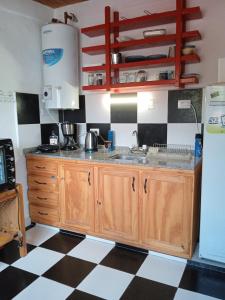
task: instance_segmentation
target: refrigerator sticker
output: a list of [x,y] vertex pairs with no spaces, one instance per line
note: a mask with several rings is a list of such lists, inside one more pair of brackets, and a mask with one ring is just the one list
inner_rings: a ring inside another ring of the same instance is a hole
[[211,87],[211,89],[209,93],[208,103],[207,112],[207,119],[206,129],[209,134],[225,134],[225,91],[224,87],[214,86],[215,87]]
[[42,51],[43,60],[44,64],[49,65],[47,66],[52,66],[56,64],[62,59],[64,51],[62,48],[54,48],[50,49],[46,49]]

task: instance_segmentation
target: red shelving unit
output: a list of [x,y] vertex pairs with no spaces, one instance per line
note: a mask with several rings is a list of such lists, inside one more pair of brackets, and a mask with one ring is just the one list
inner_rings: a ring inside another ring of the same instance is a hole
[[[174,85],[178,87],[183,87],[187,84],[193,84],[198,83],[198,77],[182,78],[186,63],[197,63],[201,61],[198,55],[182,55],[181,50],[186,42],[194,41],[201,39],[201,35],[198,30],[190,31],[185,30],[186,21],[201,18],[201,12],[200,7],[185,8],[186,0],[176,0],[176,10],[152,14],[124,20],[119,20],[119,12],[114,12],[112,22],[110,18],[110,7],[105,7],[105,23],[80,29],[82,33],[90,37],[105,35],[105,44],[101,45],[96,45],[82,48],[82,52],[91,55],[105,54],[105,64],[98,66],[83,67],[82,72],[105,72],[106,80],[105,85],[99,86],[83,86],[83,90],[112,90],[135,89],[147,87],[164,85],[165,86]],[[140,82],[133,82],[112,84],[111,79],[111,70],[118,81],[119,77],[119,70],[129,70],[141,68],[149,68],[167,66],[175,65],[175,78],[171,80],[160,80]],[[164,46],[167,45],[176,45],[176,52],[175,57],[171,57],[154,60],[150,60],[128,63],[124,63],[113,65],[111,63],[111,52],[122,52],[130,50]],[[176,27],[176,33],[148,38],[136,39],[124,42],[116,42],[120,32],[153,26],[166,24],[175,23]],[[111,33],[115,37],[111,43]]]

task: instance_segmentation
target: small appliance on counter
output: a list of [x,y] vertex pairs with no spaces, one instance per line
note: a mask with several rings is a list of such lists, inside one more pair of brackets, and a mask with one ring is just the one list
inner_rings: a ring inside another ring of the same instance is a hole
[[14,189],[16,185],[15,168],[15,162],[14,151],[12,141],[11,139],[0,139],[0,191]]
[[90,132],[87,132],[85,140],[85,152],[93,152],[98,151],[98,142],[96,134],[94,132],[88,131]]
[[75,140],[77,133],[77,124],[69,122],[63,122],[61,125],[62,133],[64,137],[65,140],[65,144],[63,145],[62,150],[70,151],[71,150],[77,150],[79,147]]
[[54,153],[58,151],[59,151],[59,145],[43,144],[41,146],[40,144],[37,148],[38,151],[45,153]]

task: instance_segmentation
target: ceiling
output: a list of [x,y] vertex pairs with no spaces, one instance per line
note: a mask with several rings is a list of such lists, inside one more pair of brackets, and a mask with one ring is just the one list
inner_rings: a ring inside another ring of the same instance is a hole
[[89,1],[87,0],[35,0],[33,1],[38,2],[42,4],[43,4],[52,8],[57,8],[72,4],[78,3],[86,1]]

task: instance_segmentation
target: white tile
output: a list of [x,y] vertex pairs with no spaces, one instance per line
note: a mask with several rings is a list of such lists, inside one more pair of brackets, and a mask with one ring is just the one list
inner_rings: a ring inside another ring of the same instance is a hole
[[168,113],[168,91],[153,91],[151,92],[139,92],[138,95],[138,123],[167,123]]
[[85,143],[85,138],[87,130],[86,123],[78,123],[77,126],[77,132],[78,142],[80,145],[84,145]]
[[95,263],[100,263],[105,256],[111,251],[114,246],[114,245],[107,243],[105,243],[89,239],[85,239],[69,252],[68,255],[79,258],[85,260]]
[[0,272],[7,268],[8,266],[9,265],[2,262],[0,262]]
[[37,146],[41,144],[41,133],[40,124],[28,124],[24,125],[18,125],[19,144],[19,147],[22,148],[32,147]]
[[55,264],[61,259],[64,257],[64,254],[59,253],[54,251],[39,247],[38,247],[34,249],[34,250],[27,254],[27,256],[21,258],[14,263],[13,266],[27,271],[38,275],[41,275]]
[[97,237],[96,236],[86,235],[86,238],[89,239],[101,242],[110,244],[115,246],[116,243],[114,241],[110,240]]
[[77,289],[102,298],[110,300],[118,300],[124,292],[130,283],[134,276],[130,274],[113,269],[99,265],[80,283]]
[[[195,134],[198,133],[197,127],[195,123],[170,123],[167,126],[167,143],[170,144],[183,144],[190,145],[194,146],[195,140]],[[201,131],[201,124],[199,124],[199,128]]]
[[25,289],[17,295],[14,299],[19,300],[25,300],[29,299],[36,300],[44,299],[53,300],[63,300],[67,298],[73,291],[74,289],[65,285],[59,283],[42,277],[40,277],[32,283]]
[[88,94],[85,96],[86,112],[86,122],[89,123],[110,123],[110,94],[97,94],[93,93],[95,94]]
[[58,229],[53,229],[43,226],[36,225],[36,226],[27,231],[26,232],[26,237],[27,243],[37,246],[38,246],[54,235],[58,232]]
[[185,263],[187,262],[187,259],[182,258],[174,256],[173,256],[159,252],[154,251],[150,250],[147,252],[151,255],[157,256],[163,258],[169,259],[175,261],[177,261]]
[[176,293],[174,300],[218,300],[220,299],[208,296],[194,292],[187,290],[181,289],[179,288]]
[[132,135],[132,131],[137,130],[137,124],[128,124],[112,123],[111,126],[111,130],[114,130],[115,132],[115,145],[118,146],[126,146],[131,147],[135,145],[136,145],[136,137]]
[[145,260],[144,262],[137,273],[138,276],[158,282],[159,282],[176,287],[178,287],[185,268],[186,264],[181,262],[178,262],[167,259],[149,255]]

